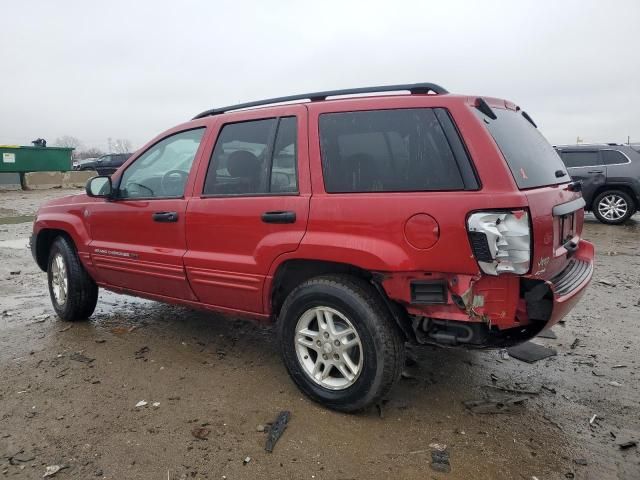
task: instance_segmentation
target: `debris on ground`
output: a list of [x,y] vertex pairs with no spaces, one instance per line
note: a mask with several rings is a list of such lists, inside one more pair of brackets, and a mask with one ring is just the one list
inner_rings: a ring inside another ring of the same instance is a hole
[[278,416],[269,429],[267,438],[265,446],[265,450],[270,453],[272,453],[275,445],[287,427],[291,414],[289,411],[281,411]]
[[617,444],[620,449],[625,450],[638,445],[636,440],[629,439],[631,440],[626,440],[618,442]]
[[111,329],[110,332],[117,335],[122,334],[130,333],[134,331],[134,330],[138,328],[136,326],[126,327],[122,326],[118,326]]
[[616,381],[611,381],[610,380],[609,385],[616,387],[621,387],[622,385],[622,384]]
[[557,339],[557,335],[553,331],[552,329],[545,329],[538,333],[537,337],[541,338],[552,339]]
[[530,398],[527,396],[511,396],[498,399],[492,398],[480,400],[471,400],[463,402],[464,406],[473,413],[480,414],[491,414],[508,413],[513,411],[515,406],[521,405]]
[[444,451],[447,449],[447,445],[446,444],[438,443],[433,443],[429,444],[429,446],[431,449],[440,451]]
[[149,348],[148,346],[144,346],[142,347],[134,353],[135,360],[136,359],[142,359],[146,361],[145,354],[149,352]]
[[430,465],[433,470],[444,473],[449,473],[451,470],[449,459],[449,454],[446,450],[446,445],[444,450],[435,449],[437,448],[432,449],[431,454],[432,460]]
[[137,402],[135,406],[137,408],[146,406],[149,403],[144,400],[140,400],[142,401]]
[[597,418],[597,414],[595,414],[590,418],[589,422],[590,426],[591,424],[592,426]]
[[251,457],[247,456],[243,461],[243,465],[247,465],[251,460]]
[[153,402],[152,405],[152,407],[157,408],[159,408],[160,404],[160,402]]
[[508,352],[507,349],[500,349],[499,354],[502,360],[508,360],[510,357]]
[[20,275],[21,271],[22,270],[13,270],[8,273],[11,275]]
[[259,432],[265,432],[266,428],[264,425],[260,424],[256,427],[256,431]]
[[[540,389],[536,390],[522,389],[513,387],[497,385],[485,385],[484,387],[498,390],[503,391],[509,393],[521,395],[536,395],[540,394]],[[541,387],[544,388],[546,387]]]
[[625,368],[628,366],[621,364],[616,365],[612,366],[612,368]]
[[205,427],[195,427],[191,432],[193,437],[194,437],[200,440],[207,440],[207,438],[211,432],[211,430]]
[[531,342],[526,342],[524,343],[507,349],[510,356],[522,361],[529,363],[533,363],[551,356],[557,355],[557,350],[550,348]]
[[574,459],[574,463],[578,465],[585,466],[587,466],[588,463],[586,459],[582,458],[576,458],[578,459]]
[[70,359],[76,361],[89,364],[95,360],[95,358],[92,358],[88,357],[80,352],[75,352],[69,356]]
[[570,346],[571,349],[575,349],[579,344],[580,342],[578,338],[575,338],[571,345]]
[[616,287],[616,284],[610,280],[608,279],[600,279],[602,280],[598,280],[597,283],[607,286],[614,287]]
[[68,467],[65,465],[51,465],[46,467],[45,472],[43,476],[43,478],[47,477],[51,477],[55,476],[58,472]]

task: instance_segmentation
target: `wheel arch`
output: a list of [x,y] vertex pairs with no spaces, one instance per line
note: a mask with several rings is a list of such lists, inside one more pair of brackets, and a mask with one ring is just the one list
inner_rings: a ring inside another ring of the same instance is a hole
[[323,275],[340,274],[352,276],[360,279],[371,285],[381,298],[402,334],[407,341],[415,341],[415,334],[412,329],[406,310],[388,297],[382,285],[382,274],[365,269],[353,264],[313,259],[294,258],[285,260],[278,265],[273,275],[272,280],[265,285],[265,299],[267,308],[271,314],[272,318],[277,318],[281,308],[288,295],[300,284],[312,278]]

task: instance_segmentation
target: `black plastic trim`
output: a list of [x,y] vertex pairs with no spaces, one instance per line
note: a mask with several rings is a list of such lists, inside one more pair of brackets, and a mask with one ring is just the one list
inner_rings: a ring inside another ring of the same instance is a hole
[[430,280],[425,281],[410,281],[411,299],[411,304],[418,305],[424,305],[447,304],[447,285],[446,281],[440,280]]
[[450,93],[445,89],[437,84],[429,83],[417,83],[413,84],[404,84],[366,87],[336,90],[325,91],[278,97],[256,101],[249,102],[218,108],[211,109],[203,112],[193,117],[193,120],[213,115],[221,114],[229,111],[280,103],[297,101],[297,100],[324,101],[328,97],[333,96],[365,94],[370,93],[379,93],[397,91],[408,91],[412,94],[427,94],[430,92],[437,94],[445,94]]

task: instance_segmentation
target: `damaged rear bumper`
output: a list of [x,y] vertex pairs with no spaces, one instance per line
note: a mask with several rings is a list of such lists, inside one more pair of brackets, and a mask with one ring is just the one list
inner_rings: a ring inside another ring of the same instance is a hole
[[404,307],[418,343],[435,344],[476,348],[499,347],[514,345],[527,340],[555,324],[568,314],[585,293],[593,275],[594,249],[591,243],[582,240],[563,270],[550,279],[510,275],[496,276],[479,276],[444,274],[431,276],[428,281],[414,273],[392,274],[384,278],[382,284],[389,298]]

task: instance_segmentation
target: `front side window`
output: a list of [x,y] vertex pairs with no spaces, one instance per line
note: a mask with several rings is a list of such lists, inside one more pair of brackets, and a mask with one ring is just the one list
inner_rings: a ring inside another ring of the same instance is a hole
[[184,195],[184,191],[191,167],[205,130],[204,127],[175,134],[164,139],[153,146],[138,158],[127,168],[122,177],[119,189],[119,197],[128,199],[143,198],[165,198],[180,197]]
[[598,151],[561,151],[561,157],[566,167],[571,168],[591,166],[597,166],[602,163]]
[[297,192],[297,132],[296,117],[282,117],[227,124],[223,126],[216,142],[205,181],[203,195],[259,195]]
[[460,190],[464,189],[463,177],[447,137],[433,108],[365,111],[322,114],[319,121],[322,161],[325,189],[328,193]]

